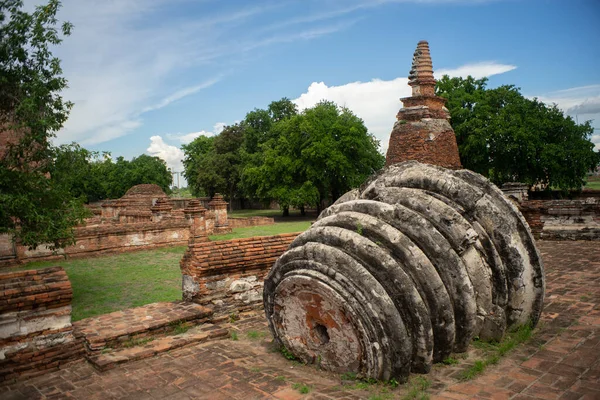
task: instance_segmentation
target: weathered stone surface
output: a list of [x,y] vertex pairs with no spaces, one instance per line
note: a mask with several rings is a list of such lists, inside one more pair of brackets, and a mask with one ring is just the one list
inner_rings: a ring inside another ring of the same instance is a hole
[[542,262],[527,223],[513,203],[497,188],[483,177],[467,170],[454,170],[410,161],[388,167],[371,179],[358,191],[350,192],[324,211],[310,229],[297,237],[277,261],[265,280],[264,307],[275,339],[305,362],[320,362],[322,367],[338,372],[353,371],[372,378],[405,380],[411,371],[428,372],[433,362],[441,361],[453,351],[465,351],[472,337],[500,340],[508,327],[538,321],[544,294],[544,275]]

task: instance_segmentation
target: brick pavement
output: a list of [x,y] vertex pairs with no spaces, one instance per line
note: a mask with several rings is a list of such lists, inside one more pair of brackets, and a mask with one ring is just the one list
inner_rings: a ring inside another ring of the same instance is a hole
[[[186,347],[152,358],[128,363],[106,372],[99,372],[85,362],[74,363],[59,371],[35,378],[0,387],[0,399],[70,398],[87,400],[120,398],[133,399],[249,399],[258,398],[295,399],[300,398],[323,399],[391,399],[424,394],[415,388],[424,382],[427,394],[433,399],[504,398],[525,399],[600,399],[600,242],[539,242],[546,268],[547,290],[545,307],[541,322],[530,341],[518,347],[477,378],[462,382],[457,378],[482,355],[474,348],[454,366],[436,365],[428,376],[413,375],[410,383],[394,389],[383,384],[373,385],[352,381],[342,381],[340,376],[286,360],[269,342],[265,320],[262,315],[248,315],[229,327],[237,333],[238,340],[222,340]],[[299,393],[308,389],[308,394]]]

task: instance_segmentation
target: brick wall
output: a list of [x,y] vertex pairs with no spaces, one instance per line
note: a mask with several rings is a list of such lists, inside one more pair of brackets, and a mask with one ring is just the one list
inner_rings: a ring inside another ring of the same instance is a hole
[[18,377],[39,375],[58,368],[62,365],[83,355],[83,346],[74,338],[71,322],[72,287],[65,272],[60,266],[38,270],[22,271],[6,273],[0,273],[0,381],[10,380]]
[[555,240],[600,240],[600,198],[588,198],[579,200],[532,200],[521,202],[519,207],[530,226],[536,238]]
[[270,225],[274,224],[274,219],[270,217],[248,217],[246,218],[229,218],[228,223],[231,228],[258,226]]
[[264,278],[277,259],[299,233],[292,233],[280,235],[239,239],[224,241],[211,241],[205,240],[190,243],[189,247],[180,263],[183,276],[183,299],[212,307],[216,315],[227,315],[233,312],[239,312],[254,308],[262,308],[262,291]]
[[75,232],[76,244],[54,252],[43,245],[33,250],[29,250],[27,246],[17,245],[17,255],[19,260],[31,260],[56,259],[65,255],[78,257],[145,249],[186,244],[189,237],[189,222],[184,219],[175,219],[156,222],[150,222],[119,224],[104,224],[93,226],[78,227]]

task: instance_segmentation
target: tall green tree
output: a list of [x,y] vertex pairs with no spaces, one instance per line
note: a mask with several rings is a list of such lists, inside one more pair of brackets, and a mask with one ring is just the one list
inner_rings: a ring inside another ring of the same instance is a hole
[[0,144],[0,233],[12,233],[24,244],[33,248],[42,243],[49,243],[52,248],[63,247],[73,242],[73,228],[87,214],[80,200],[71,195],[69,191],[52,177],[55,148],[50,144],[50,140],[66,121],[72,104],[63,100],[60,94],[67,86],[67,81],[62,75],[60,60],[52,55],[51,48],[61,43],[63,37],[69,35],[73,26],[68,22],[59,26],[56,16],[60,3],[56,0],[50,0],[46,5],[38,6],[31,14],[23,11],[23,2],[18,0],[0,0],[0,130],[4,139]]
[[243,180],[247,182],[246,187],[253,187],[257,197],[276,199],[284,211],[284,216],[290,207],[315,206],[320,210],[325,201],[334,201],[349,189],[357,187],[371,174],[383,167],[385,159],[378,151],[378,141],[369,133],[362,120],[345,108],[341,108],[331,102],[322,102],[301,113],[273,123],[271,130],[271,138],[261,145],[261,164],[248,166],[243,171]]
[[90,151],[73,142],[74,143],[62,145],[56,148],[51,176],[73,196],[87,202],[100,200],[106,198],[105,190],[102,183],[105,179],[105,174],[95,169],[94,166],[99,157],[99,153]]
[[451,78],[444,76],[437,84],[437,94],[448,99],[447,106],[451,115],[451,123],[455,131],[462,163],[465,167],[487,176],[497,184],[513,181],[523,182],[528,184],[559,188],[563,190],[578,189],[584,184],[586,173],[597,166],[600,160],[590,140],[593,130],[589,122],[578,124],[559,110],[556,105],[549,106],[538,100],[525,98],[515,86],[507,85],[487,90],[487,79],[461,78]]
[[198,176],[200,169],[200,164],[207,154],[213,151],[214,145],[214,137],[199,136],[190,143],[182,146],[182,149],[184,153],[183,166],[184,164],[184,174],[188,183],[189,188],[194,196],[207,196],[208,194],[198,180]]

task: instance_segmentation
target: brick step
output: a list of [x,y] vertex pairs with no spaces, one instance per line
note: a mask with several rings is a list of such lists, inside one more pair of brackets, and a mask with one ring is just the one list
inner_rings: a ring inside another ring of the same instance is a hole
[[200,343],[210,340],[222,339],[229,336],[229,330],[220,328],[212,324],[207,323],[202,325],[191,328],[186,332],[175,335],[152,338],[148,338],[131,347],[110,350],[99,354],[88,357],[88,359],[95,368],[101,371],[105,371],[113,368],[119,364],[142,359],[149,358],[161,353],[188,345]]
[[208,322],[212,315],[212,310],[198,304],[185,302],[161,302],[115,312],[78,321],[73,324],[75,336],[83,341],[89,358],[106,351],[125,348],[148,339],[166,335],[181,329],[185,329]]

